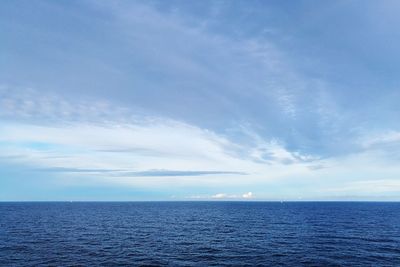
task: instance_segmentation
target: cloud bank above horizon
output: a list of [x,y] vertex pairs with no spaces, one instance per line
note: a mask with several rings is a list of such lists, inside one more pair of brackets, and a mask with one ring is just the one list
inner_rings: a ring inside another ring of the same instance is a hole
[[55,2],[49,1],[17,1],[0,3],[0,29],[5,41],[0,44],[4,57],[0,64],[0,200],[211,200],[215,199],[238,200],[359,200],[400,200],[400,118],[398,79],[400,37],[394,25],[399,20],[394,11],[400,8],[396,1],[366,2],[361,6],[343,1],[319,4],[307,0],[294,3],[246,1],[170,1],[120,1],[108,2],[86,1]]

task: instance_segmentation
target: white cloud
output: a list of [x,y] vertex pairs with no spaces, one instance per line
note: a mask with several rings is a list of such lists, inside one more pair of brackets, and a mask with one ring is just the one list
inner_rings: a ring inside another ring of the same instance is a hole
[[[285,161],[300,163],[299,156],[288,151],[276,141],[265,141],[251,129],[242,127],[239,129],[252,140],[250,143],[244,142],[239,143],[232,140],[227,136],[220,135],[212,131],[167,118],[146,116],[133,110],[121,106],[117,107],[106,101],[90,99],[81,99],[77,101],[71,101],[54,93],[49,95],[30,89],[9,88],[4,86],[0,88],[0,118],[14,119],[0,125],[0,141],[8,144],[0,153],[6,156],[18,153],[44,167],[84,168],[84,169],[96,167],[103,168],[109,166],[114,169],[124,168],[141,171],[151,169],[162,169],[185,170],[196,168],[200,170],[219,171],[228,171],[257,173],[266,168],[264,161],[276,166],[267,166],[272,173]],[[33,147],[24,147],[20,145],[28,142],[48,144],[57,148],[45,150],[38,150]],[[263,155],[271,155],[268,159],[263,159]],[[31,119],[27,121],[23,119],[27,117]]]
[[218,193],[212,196],[211,197],[211,198],[218,199],[224,199],[229,197],[227,194],[223,193]]
[[[136,186],[164,186],[173,183],[180,185],[212,185],[229,183],[233,185],[273,179],[292,173],[298,173],[310,171],[301,161],[293,161],[293,165],[289,170],[281,160],[293,156],[277,143],[262,147],[262,152],[273,155],[266,166],[265,161],[258,161],[252,144],[234,142],[226,136],[182,122],[165,118],[148,117],[142,116],[142,120],[131,111],[124,108],[115,108],[108,103],[104,112],[96,103],[82,101],[77,103],[69,102],[56,95],[49,97],[30,90],[30,92],[15,90],[6,94],[9,102],[18,103],[17,99],[28,99],[34,106],[46,100],[52,108],[46,111],[24,108],[17,112],[15,106],[0,105],[0,116],[16,118],[14,123],[9,121],[0,125],[0,141],[2,145],[0,156],[37,169],[58,170],[56,171],[70,177],[84,176],[97,177],[99,182],[120,183]],[[76,110],[77,118],[68,120],[61,116],[68,110]],[[19,114],[27,114],[37,119],[27,122]],[[257,146],[264,141],[257,136]],[[95,110],[88,115],[85,110]],[[54,121],[48,118],[59,118]],[[243,179],[244,174],[249,177]],[[86,108],[81,110],[81,105]]]
[[241,195],[242,196],[234,194],[218,193],[211,196],[195,196],[196,199],[210,199],[208,198],[215,199],[229,199],[234,200],[243,199],[247,199],[254,198],[254,196],[252,192],[248,192]]
[[248,198],[253,198],[254,197],[252,192],[247,192],[249,193],[244,193],[242,196],[242,197],[247,199]]
[[[310,189],[316,188],[331,193],[336,190],[338,195],[353,190],[367,191],[369,187],[364,184],[349,184],[348,181],[383,181],[379,191],[391,191],[391,186],[400,172],[398,165],[388,162],[388,150],[382,149],[378,151],[374,149],[338,157],[321,159],[286,150],[278,140],[265,140],[249,127],[243,127],[239,129],[247,139],[241,143],[224,135],[186,123],[164,118],[141,116],[142,120],[131,110],[107,105],[108,112],[99,110],[89,115],[85,115],[85,110],[79,111],[79,105],[74,109],[74,103],[68,101],[69,109],[80,112],[78,119],[67,120],[63,118],[57,121],[45,120],[53,114],[62,114],[66,105],[60,105],[65,99],[53,95],[49,104],[53,107],[50,111],[35,113],[35,109],[23,111],[39,119],[28,122],[19,119],[18,113],[12,113],[15,107],[1,105],[0,109],[5,110],[17,119],[13,122],[6,120],[0,125],[1,159],[37,169],[57,172],[65,178],[74,178],[77,184],[85,182],[81,177],[85,177],[87,183],[121,184],[136,187],[157,188],[199,186],[229,189],[247,186],[257,186],[269,183],[284,181],[288,183],[303,184]],[[399,141],[397,131],[376,138],[370,138],[365,147],[373,148],[376,144]],[[243,194],[233,195],[221,193],[206,197],[214,199],[241,199],[254,197],[251,191]],[[31,102],[40,103],[49,97],[31,93]],[[97,105],[90,102],[80,101],[89,109]],[[346,179],[346,190],[341,190],[339,185]],[[8,92],[8,99],[15,102],[13,94]],[[102,113],[107,113],[108,121],[103,120]],[[324,166],[324,168],[311,168],[314,166]],[[124,110],[115,114],[113,110]],[[262,197],[257,192],[257,198]],[[325,190],[329,186],[332,190]]]

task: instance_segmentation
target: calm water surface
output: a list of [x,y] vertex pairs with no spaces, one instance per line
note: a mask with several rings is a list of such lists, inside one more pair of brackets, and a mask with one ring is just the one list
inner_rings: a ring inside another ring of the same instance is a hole
[[370,266],[400,266],[400,203],[336,202],[290,202],[286,203],[256,202],[133,202],[115,203],[0,203],[0,266],[120,266],[131,265],[158,266],[162,265],[177,266]]

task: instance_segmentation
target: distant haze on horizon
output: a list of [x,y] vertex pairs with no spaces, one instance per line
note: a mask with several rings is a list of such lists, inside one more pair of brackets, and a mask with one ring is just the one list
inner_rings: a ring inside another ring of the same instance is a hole
[[0,1],[0,201],[63,200],[364,200],[400,200],[400,31],[400,1],[258,1],[254,0],[222,1],[39,1]]

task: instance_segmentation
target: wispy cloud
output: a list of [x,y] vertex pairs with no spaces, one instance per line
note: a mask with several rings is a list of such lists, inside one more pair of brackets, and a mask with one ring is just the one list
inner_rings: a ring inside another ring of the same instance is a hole
[[64,97],[57,93],[44,93],[32,88],[25,88],[13,87],[2,85],[0,88],[0,118],[7,119],[11,119],[14,121],[24,121],[38,123],[50,123],[55,124],[82,121],[80,122],[94,121],[99,122],[117,121],[121,122],[135,119],[127,108],[118,107],[105,100],[94,99],[90,97],[77,99]]
[[93,169],[75,168],[55,167],[51,167],[53,168],[33,168],[34,171],[45,172],[49,172],[72,173],[111,173],[120,172],[123,170],[107,169]]
[[218,171],[184,171],[164,170],[147,170],[149,171],[131,172],[126,172],[120,173],[117,175],[137,177],[146,177],[153,176],[157,177],[180,176],[189,176],[187,177],[194,176],[215,175],[246,175],[246,173],[240,172]]
[[[113,121],[112,112],[107,115],[110,120],[105,123],[101,113],[86,115],[82,113],[80,118],[72,120],[60,120],[56,123],[49,124],[45,119],[52,114],[41,113],[39,120],[27,122],[19,120],[1,125],[0,141],[3,147],[0,156],[5,157],[14,156],[10,160],[42,171],[74,176],[98,177],[101,181],[113,182],[109,178],[115,177],[114,183],[124,183],[134,185],[138,183],[142,185],[147,182],[137,178],[146,177],[151,178],[174,177],[179,178],[181,184],[194,183],[207,185],[229,181],[233,184],[248,182],[239,177],[251,176],[250,180],[259,179],[274,179],[286,173],[307,171],[306,162],[274,142],[270,143],[263,141],[260,136],[245,134],[250,138],[254,138],[253,142],[236,142],[229,137],[185,123],[165,118],[143,117],[140,121],[133,111],[123,108],[124,114],[119,113]],[[55,108],[51,111],[59,114],[64,107],[58,103],[63,101],[60,97],[54,96],[51,105]],[[35,94],[31,101],[41,102],[41,96]],[[200,181],[192,179],[200,176],[209,178]],[[289,171],[285,166],[289,163],[295,166]],[[86,102],[86,108],[90,109],[91,102]],[[154,181],[149,180],[147,184],[152,185]],[[10,92],[9,99],[14,96]],[[115,108],[110,105],[110,111]],[[256,154],[263,153],[264,157]],[[71,110],[75,104],[71,103]]]
[[[377,144],[398,142],[396,132],[363,139],[358,152],[340,157],[321,158],[304,154],[286,149],[283,144],[274,139],[265,140],[249,126],[240,125],[236,130],[244,138],[236,139],[228,135],[223,135],[182,122],[170,119],[145,116],[140,121],[134,112],[126,108],[121,108],[125,113],[118,113],[113,121],[112,111],[108,116],[109,120],[105,123],[101,114],[85,116],[84,111],[79,119],[65,120],[50,124],[44,119],[48,115],[42,114],[40,120],[27,122],[20,120],[0,125],[0,141],[2,148],[0,155],[3,161],[13,162],[40,172],[60,174],[65,179],[77,177],[88,177],[95,183],[122,184],[137,187],[166,187],[172,181],[182,186],[220,186],[227,184],[232,186],[249,185],[258,185],[272,181],[291,181],[299,179],[302,183],[311,185],[315,175],[341,183],[341,177],[357,177],[358,182],[376,179],[382,167],[386,168],[386,177],[392,177],[399,170],[394,166],[388,167],[386,157],[394,157],[385,149],[376,150]],[[64,101],[55,95],[52,99],[55,113],[64,107],[57,103]],[[252,198],[252,192],[238,195],[224,195],[228,198]],[[41,96],[33,94],[36,98],[31,100],[40,102]],[[90,109],[91,102],[86,102],[86,107]],[[109,103],[110,111],[115,108]],[[14,96],[8,93],[10,99]],[[75,106],[71,103],[71,110]]]

